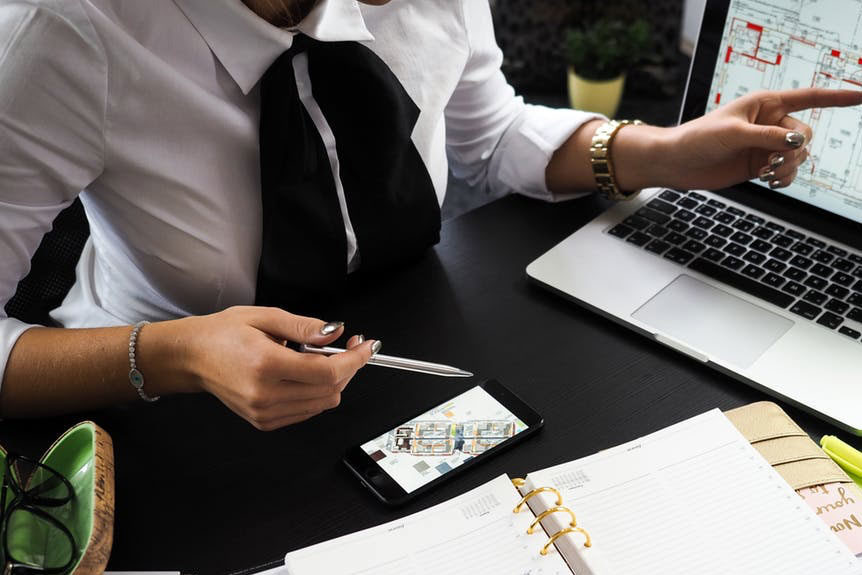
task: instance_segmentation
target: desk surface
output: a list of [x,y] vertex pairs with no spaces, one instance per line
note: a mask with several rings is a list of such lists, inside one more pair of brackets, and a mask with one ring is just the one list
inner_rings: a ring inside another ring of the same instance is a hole
[[[111,570],[180,570],[193,573],[230,573],[282,559],[285,552],[387,521],[458,495],[502,473],[518,475],[605,449],[715,407],[727,409],[769,397],[530,284],[524,271],[527,264],[601,211],[605,204],[595,197],[554,205],[511,196],[444,223],[441,243],[426,257],[409,267],[353,289],[342,307],[325,319],[345,319],[349,332],[382,339],[386,353],[452,364],[505,382],[545,417],[546,427],[540,434],[447,483],[406,507],[394,510],[383,507],[349,475],[339,458],[348,447],[472,386],[474,380],[453,380],[372,367],[365,368],[347,388],[340,407],[307,422],[270,433],[257,432],[213,398],[204,395],[167,398],[154,405],[139,403],[80,416],[0,424],[0,444],[37,456],[67,427],[87,416],[103,426],[113,437],[116,457],[116,521]],[[795,409],[783,406],[813,437],[832,432],[860,447],[860,441]]]

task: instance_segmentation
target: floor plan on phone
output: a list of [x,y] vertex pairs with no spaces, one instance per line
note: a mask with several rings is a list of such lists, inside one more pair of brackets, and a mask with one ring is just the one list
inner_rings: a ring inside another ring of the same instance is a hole
[[[862,0],[732,0],[722,39],[707,107],[708,112],[752,91],[817,87],[862,90]],[[783,192],[821,207],[844,213],[860,222],[862,217],[862,109],[854,107],[804,111],[792,115],[813,127],[814,137],[809,146],[810,158],[800,169],[795,183]]]
[[483,389],[476,387],[364,444],[362,448],[381,467],[408,492],[421,486],[526,429],[526,425]]

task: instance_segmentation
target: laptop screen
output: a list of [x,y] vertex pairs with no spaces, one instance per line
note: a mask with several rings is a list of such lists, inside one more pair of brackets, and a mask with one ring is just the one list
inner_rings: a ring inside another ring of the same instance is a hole
[[[810,86],[862,90],[862,3],[858,0],[768,0],[726,0],[722,2],[709,2],[704,18],[683,113],[683,120],[714,109],[750,92],[799,88]],[[854,221],[862,221],[862,107],[811,110],[795,113],[794,117],[813,127],[814,136],[809,145],[810,157],[800,168],[795,183],[779,192]],[[709,71],[708,93],[703,93]],[[702,87],[696,86],[699,74]]]

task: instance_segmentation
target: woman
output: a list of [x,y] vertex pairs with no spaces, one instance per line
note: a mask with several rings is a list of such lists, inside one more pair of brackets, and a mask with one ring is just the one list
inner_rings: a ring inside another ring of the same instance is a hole
[[[326,344],[344,335],[344,325],[257,304],[271,302],[295,311],[308,293],[337,292],[347,274],[400,264],[435,242],[448,168],[473,184],[554,201],[596,189],[589,149],[606,120],[593,114],[525,105],[504,81],[487,2],[471,0],[365,1],[366,6],[343,0],[182,0],[134,3],[111,0],[31,0],[0,5],[0,149],[0,301],[7,302],[55,215],[80,195],[92,228],[71,293],[51,317],[64,328],[33,327],[11,318],[0,319],[0,416],[13,417],[44,415],[178,393],[208,391],[257,428],[270,430],[294,423],[336,406],[348,381],[380,347],[380,342],[352,336],[346,352],[329,358],[297,353],[284,342]],[[718,188],[759,176],[776,188],[789,185],[805,158],[810,129],[787,114],[810,107],[862,104],[862,93],[811,89],[748,95],[698,120],[670,129],[631,124],[614,129],[610,152],[616,177],[609,188],[617,196],[646,187]],[[391,195],[371,195],[390,184]]]

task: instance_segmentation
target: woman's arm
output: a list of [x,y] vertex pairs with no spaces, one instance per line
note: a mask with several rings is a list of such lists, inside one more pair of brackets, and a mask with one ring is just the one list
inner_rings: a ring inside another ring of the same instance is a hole
[[[683,189],[717,189],[757,177],[769,165],[771,154],[780,154],[785,160],[766,178],[772,187],[785,187],[791,183],[798,167],[807,157],[805,146],[795,147],[786,140],[787,134],[794,131],[804,135],[806,141],[811,141],[810,127],[788,115],[805,109],[862,104],[862,92],[809,88],[789,91],[752,93],[704,116],[673,128],[660,128],[649,126],[626,126],[616,135],[611,150],[618,185],[623,191],[655,186],[677,187]],[[581,127],[554,154],[546,170],[547,187],[559,194],[595,188],[589,153],[592,135],[601,122],[595,121]]]
[[[325,345],[341,336],[345,328],[273,308],[235,307],[219,313],[149,324],[140,330],[136,348],[136,364],[145,377],[144,391],[150,396],[207,391],[217,396],[224,404],[261,430],[270,430],[301,421],[339,404],[341,392],[359,368],[367,362],[375,350],[375,341],[353,337],[348,344],[348,351],[328,357],[299,353],[283,345],[284,341]],[[129,338],[132,326],[84,329],[32,328],[20,336],[9,357],[0,395],[1,417],[25,417],[47,415],[140,400],[129,380]]]

